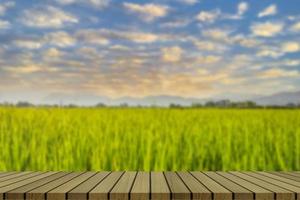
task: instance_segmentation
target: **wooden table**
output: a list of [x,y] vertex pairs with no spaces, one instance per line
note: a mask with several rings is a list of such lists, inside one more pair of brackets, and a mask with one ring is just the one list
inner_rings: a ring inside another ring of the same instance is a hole
[[300,199],[300,172],[200,172],[195,172],[0,172],[0,199],[23,200],[23,199],[38,200],[104,200],[108,199],[119,200],[148,200],[146,199],[161,200],[175,199],[182,200],[196,199],[211,200],[231,200],[235,199],[240,200],[293,200]]

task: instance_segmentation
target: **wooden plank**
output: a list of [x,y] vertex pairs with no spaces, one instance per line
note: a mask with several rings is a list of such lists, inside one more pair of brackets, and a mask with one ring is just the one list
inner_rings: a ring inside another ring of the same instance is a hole
[[171,198],[174,199],[190,199],[191,197],[191,193],[190,191],[185,185],[179,177],[175,172],[164,172],[164,174],[166,178],[168,184],[171,192]]
[[282,188],[286,189],[295,193],[299,196],[300,194],[300,187],[296,187],[296,186],[286,183],[282,181],[280,181],[276,179],[266,176],[263,174],[252,172],[247,172],[247,174],[259,179],[263,180],[270,183],[278,186]]
[[149,200],[150,198],[150,173],[146,172],[138,172],[138,173],[134,182],[132,189],[130,193],[130,199],[133,200]]
[[122,176],[125,173],[123,172],[113,172],[107,176],[101,183],[96,186],[93,190],[89,192],[89,200],[108,200],[109,198],[109,193],[112,189],[114,186]]
[[177,172],[178,175],[189,189],[191,191],[193,200],[200,200],[198,199],[205,200],[211,200],[212,198],[212,193],[203,185],[193,176],[190,173],[186,172]]
[[52,190],[47,193],[47,199],[56,200],[63,200],[67,199],[67,193],[91,177],[97,173],[95,172],[86,172],[82,174],[67,182]]
[[298,173],[292,172],[281,172],[289,175],[290,175],[296,178],[300,178],[300,174],[299,176]]
[[0,184],[1,184],[0,186],[1,187],[2,184],[2,187],[3,186],[2,182],[12,179],[16,179],[16,178],[29,174],[34,172],[29,172],[29,171],[27,172],[22,172],[11,174],[7,176],[1,177],[0,180]]
[[118,181],[109,194],[109,199],[112,200],[128,200],[129,198],[129,194],[134,182],[137,172],[125,172],[124,174],[119,181]]
[[271,200],[275,199],[275,197],[274,193],[268,190],[264,189],[264,188],[252,183],[245,180],[241,178],[226,172],[216,172],[219,174],[242,186],[242,187],[246,188],[254,193],[255,193],[255,199],[258,200]]
[[258,172],[258,173],[269,177],[280,181],[283,182],[299,187],[300,187],[300,182],[292,180],[288,178],[283,177],[267,172]]
[[268,172],[278,176],[287,178],[291,180],[293,180],[299,182],[300,182],[300,177],[296,177],[292,175],[286,173],[280,172]]
[[[14,183],[0,188],[0,199],[4,199],[5,197],[5,193],[7,193],[7,192],[23,186],[29,184],[38,180],[44,178],[48,176],[53,175],[54,172],[46,172],[44,173],[38,172],[37,171],[35,176],[28,177],[28,178]],[[33,172],[31,175],[34,174]]]
[[74,173],[67,174],[67,175],[60,178],[56,180],[39,187],[26,193],[26,199],[33,200],[42,200],[46,199],[46,193],[55,188],[60,186],[61,185],[65,183],[82,174],[82,172],[72,172]]
[[6,199],[17,199],[21,200],[26,198],[25,197],[26,192],[30,191],[36,188],[46,184],[50,182],[66,175],[67,174],[69,174],[66,172],[48,172],[53,174],[51,175],[46,177],[39,180],[26,185],[10,191],[6,193]]
[[5,177],[13,174],[17,174],[17,172],[3,172],[0,174],[0,178],[3,177]]
[[150,178],[151,184],[150,182],[151,190],[151,199],[154,200],[169,200],[171,197],[171,193],[168,186],[167,182],[163,173],[161,172],[151,172],[150,175],[151,175]]
[[290,174],[297,177],[300,177],[300,173],[298,172],[283,172],[289,174]]
[[215,172],[202,172],[205,174],[215,181],[221,185],[225,188],[229,190],[233,193],[233,199],[254,199],[254,196],[252,192],[235,183],[220,175]]
[[103,180],[104,180],[106,176],[110,174],[110,172],[100,172],[98,173],[83,183],[76,187],[67,194],[69,200],[87,200],[88,198],[88,193]]
[[287,190],[270,183],[267,182],[256,178],[246,174],[247,173],[237,172],[230,172],[233,174],[248,181],[260,186],[273,192],[274,193],[276,193],[276,200],[294,200],[295,198],[295,194],[290,191]]
[[37,175],[41,174],[41,172],[24,172],[24,175],[22,172],[22,175],[14,177],[12,177],[4,181],[1,181],[0,183],[0,187],[3,187],[17,182],[33,177]]
[[201,172],[191,172],[192,175],[199,181],[204,185],[212,192],[213,192],[213,199],[216,200],[229,200],[233,199],[232,196],[233,198],[232,192],[231,192],[225,188],[224,187],[213,180],[206,175]]

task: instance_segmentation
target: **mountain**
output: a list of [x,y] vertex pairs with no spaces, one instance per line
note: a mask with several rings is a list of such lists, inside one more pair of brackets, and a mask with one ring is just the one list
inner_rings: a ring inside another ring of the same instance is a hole
[[102,102],[100,103],[109,104],[111,100],[111,99],[105,96],[101,96],[84,93],[73,94],[57,93],[53,93],[46,96],[46,97],[42,99],[41,103],[44,104],[52,104],[63,105],[74,104],[84,106],[96,105],[96,104]]
[[261,97],[252,100],[255,102],[260,105],[285,105],[289,103],[299,104],[300,102],[300,91],[296,91],[298,92],[282,92],[267,96]]
[[164,95],[152,96],[148,96],[139,98],[135,97],[125,97],[117,98],[113,99],[105,96],[94,95],[85,93],[81,94],[70,94],[54,93],[47,96],[43,99],[41,103],[46,104],[60,104],[64,105],[73,104],[87,106],[92,106],[101,103],[108,105],[115,105],[126,104],[130,106],[135,106],[139,105],[144,106],[149,106],[153,105],[162,106],[168,106],[172,103],[177,104],[184,106],[189,106],[194,103],[199,103],[203,104],[209,101],[217,101],[225,99],[228,99],[232,101],[243,101],[250,100],[260,105],[285,105],[289,103],[293,103],[297,104],[300,103],[300,91],[296,92],[282,92],[271,95],[265,96],[246,95],[241,95],[226,93],[215,96],[211,98],[202,99],[198,98],[188,98],[177,96]]
[[149,106],[153,105],[164,106],[169,106],[171,103],[176,104],[182,105],[184,106],[188,106],[194,103],[203,103],[207,100],[195,98],[186,98],[177,96],[161,95],[159,96],[147,96],[142,98],[124,97],[112,100],[112,102],[114,105],[118,105],[122,103],[126,103],[129,105],[136,105]]
[[95,105],[99,103],[103,103],[107,105],[115,105],[126,104],[130,106],[137,106],[135,105],[148,106],[154,105],[161,106],[169,106],[171,103],[176,104],[187,106],[191,105],[193,103],[204,103],[207,101],[203,99],[191,98],[187,98],[176,96],[160,95],[162,96],[148,96],[140,98],[134,97],[123,97],[114,99],[104,96],[100,96],[89,94],[69,94],[57,93],[53,93],[42,99],[42,104],[60,104],[64,105],[73,104],[87,106]]

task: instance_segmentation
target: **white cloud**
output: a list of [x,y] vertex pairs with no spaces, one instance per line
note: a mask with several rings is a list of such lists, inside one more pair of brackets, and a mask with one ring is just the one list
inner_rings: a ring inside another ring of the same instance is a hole
[[4,3],[0,3],[0,16],[5,15],[7,10],[10,8],[15,6],[15,2],[9,1],[8,1]]
[[259,45],[260,45],[261,42],[259,40],[252,38],[248,38],[242,35],[238,35],[234,37],[235,41],[239,42],[240,45],[244,47],[250,48],[255,47]]
[[263,23],[258,23],[254,24],[250,27],[253,34],[257,36],[266,37],[271,37],[276,35],[280,33],[282,30],[284,26],[284,24],[283,23],[275,22],[265,22]]
[[300,60],[286,60],[282,63],[287,66],[292,66],[292,67],[296,66],[300,66]]
[[291,28],[292,31],[296,32],[300,32],[300,21],[298,22],[296,22]]
[[221,57],[217,56],[207,55],[209,56],[201,56],[197,57],[196,62],[198,64],[210,64],[215,63],[221,60]]
[[43,54],[46,59],[51,58],[49,59],[57,58],[61,57],[63,54],[62,52],[55,48],[51,48],[49,49],[44,52],[43,53]]
[[91,29],[86,29],[88,30],[81,30],[76,33],[76,37],[77,37],[79,41],[83,41],[91,44],[104,45],[108,45],[110,42],[107,38],[102,35],[101,31],[99,31]]
[[259,18],[267,16],[276,15],[277,13],[277,6],[274,4],[273,4],[269,6],[259,13],[258,16]]
[[85,4],[90,6],[93,7],[99,8],[103,8],[109,5],[110,1],[111,0],[54,0],[57,2],[62,5],[79,4]]
[[76,32],[75,35],[78,41],[83,41],[88,43],[95,44],[105,45],[109,44],[111,40],[118,41],[127,40],[125,41],[130,41],[136,43],[151,43],[155,42],[159,40],[163,40],[164,38],[163,36],[148,32],[130,31],[121,30],[105,29],[83,29]]
[[195,41],[194,44],[199,50],[209,51],[218,52],[222,52],[228,49],[227,47],[221,44],[215,42],[209,41],[203,40],[205,41]]
[[125,2],[124,1],[123,5],[129,12],[138,14],[144,21],[149,22],[150,22],[158,18],[165,17],[168,13],[169,8],[166,6],[155,4],[145,4],[143,5]]
[[17,47],[29,49],[38,49],[42,47],[42,43],[38,41],[30,40],[18,40],[14,41],[14,43]]
[[220,11],[220,18],[225,19],[235,20],[239,20],[243,18],[243,15],[247,12],[249,8],[249,4],[246,2],[240,2],[237,6],[237,12],[235,14],[221,13]]
[[266,57],[277,58],[283,56],[284,54],[283,52],[273,49],[265,49],[258,51],[256,55],[259,57]]
[[236,13],[240,16],[241,16],[248,10],[249,6],[247,2],[242,2],[238,4],[238,13]]
[[157,35],[150,33],[134,32],[125,32],[124,34],[125,38],[126,38],[132,41],[139,43],[151,43],[157,41],[159,39],[158,35]]
[[229,40],[229,35],[231,32],[231,30],[222,29],[216,28],[211,28],[213,29],[209,29],[202,31],[202,35],[206,37],[210,38],[214,40],[224,41],[225,42],[229,42],[230,38]]
[[261,72],[257,74],[260,78],[265,78],[267,79],[272,78],[289,77],[296,77],[300,75],[298,71],[294,70],[291,71],[285,70],[278,68],[272,68],[274,69],[269,69],[265,71]]
[[0,20],[0,29],[5,29],[10,28],[11,25],[10,22],[2,20]]
[[218,9],[214,9],[216,10],[206,11],[202,11],[197,15],[196,19],[202,22],[211,23],[212,23],[220,17],[221,13],[222,12]]
[[170,28],[175,28],[187,26],[190,22],[190,20],[186,19],[179,19],[181,20],[177,20],[164,23],[161,24],[161,27]]
[[66,24],[71,23],[78,23],[78,19],[74,16],[73,15],[62,10],[51,6],[46,6],[48,7],[37,8],[29,10],[24,11],[24,15],[22,19],[20,20],[22,21],[24,25],[32,27],[47,28],[58,28],[62,27]]
[[178,0],[178,1],[188,5],[193,5],[199,2],[197,1],[199,0]]
[[16,67],[7,67],[6,70],[14,73],[26,74],[31,73],[42,71],[42,68],[39,66],[32,64],[33,65],[28,65]]
[[159,35],[151,33],[143,32],[128,31],[116,30],[112,30],[102,29],[98,31],[106,38],[117,39],[123,39],[138,43],[152,43],[157,41],[160,39]]
[[66,32],[62,31],[57,31],[59,32],[53,32],[46,35],[44,40],[48,43],[55,46],[62,47],[66,47],[74,45],[76,43],[76,39]]
[[109,49],[120,51],[126,51],[130,50],[130,48],[126,46],[122,45],[114,45],[109,47],[111,48]]
[[166,47],[161,49],[162,56],[162,60],[165,62],[179,62],[181,59],[183,52],[183,50],[178,46],[174,46],[172,47]]
[[282,48],[281,48],[283,52],[288,53],[292,53],[300,51],[300,44],[297,42],[286,42],[282,44]]

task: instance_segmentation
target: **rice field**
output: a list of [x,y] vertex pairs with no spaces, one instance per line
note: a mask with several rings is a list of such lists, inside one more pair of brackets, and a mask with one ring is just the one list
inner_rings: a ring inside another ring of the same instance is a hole
[[253,170],[300,170],[300,110],[270,110],[256,109],[252,110],[224,109],[199,109],[127,108],[75,108],[71,109],[61,108],[0,108],[0,170],[138,170]]

